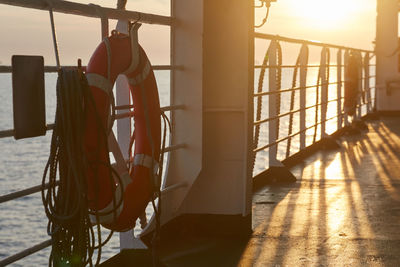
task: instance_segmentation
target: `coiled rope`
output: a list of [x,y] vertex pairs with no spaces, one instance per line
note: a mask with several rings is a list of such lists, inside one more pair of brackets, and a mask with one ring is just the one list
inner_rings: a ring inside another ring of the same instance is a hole
[[[61,68],[57,83],[57,106],[55,122],[55,127],[53,131],[49,158],[44,171],[42,184],[50,183],[49,189],[42,189],[42,199],[46,214],[49,220],[48,227],[48,232],[52,240],[52,249],[49,261],[49,266],[62,266],[66,264],[70,266],[84,266],[88,264],[91,266],[99,264],[101,256],[101,249],[110,238],[113,233],[112,231],[102,244],[100,224],[97,224],[95,232],[90,221],[87,194],[86,170],[90,164],[84,155],[83,139],[85,126],[85,111],[88,105],[95,107],[85,76],[80,70],[75,68],[71,69]],[[109,159],[101,164],[108,166],[110,179],[113,179],[112,174],[119,180],[118,174],[114,172]],[[97,117],[98,131],[102,133],[104,145],[107,145],[106,129],[102,129],[100,119]],[[120,204],[114,200],[115,208],[109,213],[114,213]],[[97,249],[97,259],[94,264],[92,258]],[[94,213],[98,219],[99,214]]]

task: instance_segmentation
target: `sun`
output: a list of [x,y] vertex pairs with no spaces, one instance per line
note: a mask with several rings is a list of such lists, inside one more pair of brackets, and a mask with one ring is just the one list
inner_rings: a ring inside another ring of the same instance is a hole
[[341,27],[350,21],[356,14],[358,10],[362,6],[362,2],[359,0],[289,0],[290,3],[288,3],[292,9],[292,13],[296,18],[301,20],[300,23],[317,28],[332,29]]

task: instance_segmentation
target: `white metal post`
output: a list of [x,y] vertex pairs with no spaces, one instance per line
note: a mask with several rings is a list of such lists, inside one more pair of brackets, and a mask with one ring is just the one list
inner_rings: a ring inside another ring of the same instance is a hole
[[[344,68],[343,68],[345,75],[347,71],[347,67],[349,55],[349,50],[346,50],[344,54]],[[345,113],[344,116],[344,125],[347,126],[349,125],[349,117],[347,113]],[[346,75],[344,80],[345,82],[346,80]]]
[[365,98],[367,102],[367,113],[373,112],[372,111],[371,95],[370,82],[370,69],[369,71],[370,63],[370,59],[369,54],[367,51],[364,56],[364,73],[365,77],[364,82],[364,86]]
[[306,125],[306,109],[305,111],[306,103],[306,88],[305,88],[307,84],[307,72],[308,58],[309,50],[307,45],[303,44],[300,51],[300,97],[300,102],[299,100],[300,106],[299,118],[300,124],[300,150],[304,149],[306,146],[306,131],[305,133]]
[[342,51],[340,48],[337,53],[337,99],[337,128],[338,130],[342,128],[343,118],[342,114],[341,116],[342,110],[342,69],[343,71],[342,64]]
[[321,67],[320,65],[321,71],[321,139],[327,136],[326,131],[326,121],[325,121],[327,116],[328,86],[329,81],[326,74],[327,74],[327,68],[329,72],[329,66],[327,66],[327,55],[329,55],[329,50],[325,46],[322,50],[321,57]]
[[358,77],[357,75],[358,81],[358,89],[357,106],[358,104],[356,115],[357,120],[360,120],[362,116],[362,106],[361,108],[362,100],[363,82],[363,74],[362,61],[362,57],[361,52],[358,51],[356,54],[359,68],[358,69]]
[[[275,92],[280,88],[277,88],[276,78],[277,72],[277,45],[278,45],[276,40],[272,40],[268,51],[269,61],[269,89],[268,87],[269,92]],[[275,143],[278,137],[277,135],[278,119],[274,119],[269,122],[269,143]],[[277,160],[277,143],[269,148],[269,166],[279,166],[283,165]],[[277,107],[276,98],[277,100],[276,94],[271,94],[268,96],[269,116],[270,118],[278,115],[276,111]]]
[[[125,118],[117,120],[117,133],[116,137],[123,156],[126,160],[129,158],[128,152],[130,140],[131,130],[131,118]],[[130,105],[130,90],[128,82],[125,76],[121,75],[117,77],[115,88],[116,91],[115,96],[116,105]],[[130,231],[126,232],[120,232],[120,249],[122,250],[128,248],[137,248],[141,247],[141,241],[135,238]],[[106,26],[107,28],[103,27],[104,23],[102,23],[102,29],[103,39],[105,36],[103,35],[108,35],[108,23]],[[118,29],[118,27],[125,27],[124,23],[119,23],[117,26],[118,31],[123,29]],[[126,112],[126,110],[116,110],[117,115],[118,114]]]

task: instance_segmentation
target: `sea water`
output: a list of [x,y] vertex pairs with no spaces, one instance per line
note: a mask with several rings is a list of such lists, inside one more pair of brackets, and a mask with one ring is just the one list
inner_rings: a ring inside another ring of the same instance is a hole
[[[6,194],[41,184],[43,172],[49,153],[51,130],[45,136],[15,141],[12,137],[0,139],[0,195]],[[50,238],[46,232],[47,222],[39,192],[28,196],[0,204],[0,259],[2,259]],[[13,129],[12,95],[11,74],[0,74],[0,130]],[[48,124],[54,122],[56,99],[55,91],[57,74],[47,73],[45,77],[46,93],[46,119]],[[156,77],[159,88],[161,106],[169,106],[170,71],[156,71]],[[15,263],[14,266],[41,266],[47,264],[50,248],[46,248]],[[103,259],[109,258],[119,252],[119,234],[115,235],[102,251]],[[268,168],[268,150],[258,152],[255,164],[254,175]],[[293,70],[284,70],[282,74],[282,88],[291,88]],[[268,123],[261,125],[261,132],[259,138],[259,147],[268,144]],[[287,112],[290,108],[290,93],[284,93],[281,97],[281,112]],[[280,137],[287,135],[289,122],[288,118],[281,118],[280,123]],[[307,92],[307,105],[315,105],[315,88],[309,88]],[[307,84],[316,84],[317,70],[309,70]],[[263,97],[262,114],[261,119],[268,117],[268,97]],[[283,159],[286,154],[286,143],[284,142],[278,146],[278,158]],[[297,152],[299,148],[299,139],[297,135],[292,141],[290,154]],[[307,126],[314,124],[314,110],[310,108],[307,112]],[[328,107],[328,118],[336,113],[336,103],[330,103]],[[336,131],[336,120],[327,121],[328,132]],[[299,125],[299,117],[298,113],[294,116],[293,133],[298,131]],[[336,87],[332,85],[329,89],[329,99],[336,99]],[[313,130],[306,132],[308,145],[312,142]],[[294,110],[299,108],[298,97],[299,92],[296,90]],[[268,86],[267,74],[264,80],[263,90],[267,91]],[[335,80],[336,71],[331,69],[331,83]],[[255,88],[257,88],[259,70],[255,72]]]

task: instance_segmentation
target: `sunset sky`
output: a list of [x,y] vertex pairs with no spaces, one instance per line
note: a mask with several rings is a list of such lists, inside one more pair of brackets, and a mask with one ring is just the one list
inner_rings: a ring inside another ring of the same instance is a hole
[[[376,0],[279,0],[272,4],[268,22],[258,31],[303,39],[308,39],[360,48],[373,49],[372,42],[375,36]],[[0,5],[0,48],[0,64],[10,64],[11,54],[35,54],[44,55],[46,65],[55,65],[48,12]],[[74,64],[78,57],[82,58],[85,64],[100,40],[99,20],[67,15],[56,13],[55,18],[60,47],[60,51],[62,64]],[[169,28],[164,26],[145,26],[141,30],[140,35],[141,43],[146,49],[153,64],[169,64]],[[128,9],[165,15],[169,15],[169,0],[128,0]],[[88,3],[93,2],[103,6],[114,7],[116,1],[105,0],[95,1],[80,0],[75,2]],[[260,24],[266,9],[257,9],[256,14],[256,24]],[[257,54],[261,54],[263,50],[262,44],[257,46]],[[115,26],[115,21],[110,23]]]

